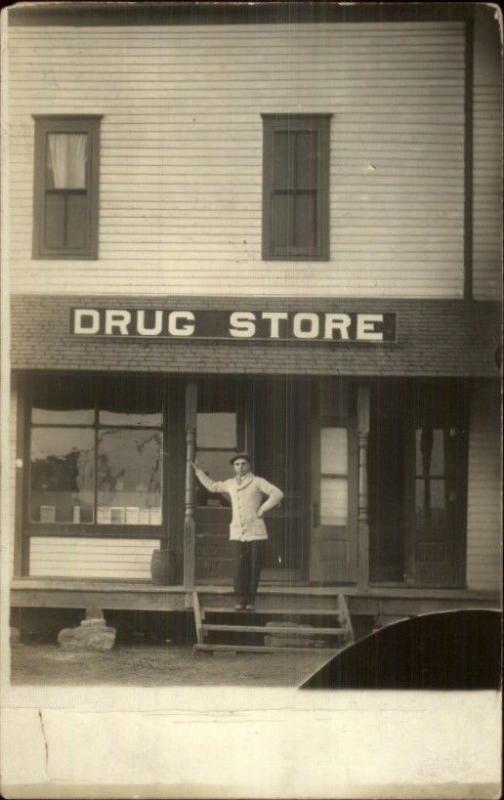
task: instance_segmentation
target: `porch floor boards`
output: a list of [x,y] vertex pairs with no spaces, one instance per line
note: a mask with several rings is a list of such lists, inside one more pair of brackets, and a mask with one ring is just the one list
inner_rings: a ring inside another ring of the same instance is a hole
[[[318,613],[331,612],[339,594],[343,594],[347,599],[351,615],[408,615],[463,608],[501,609],[501,601],[498,592],[485,592],[460,589],[445,589],[392,587],[322,586],[263,584],[259,589],[256,599],[257,613],[265,608],[296,612],[308,605]],[[189,611],[193,609],[192,591],[182,585],[161,586],[142,581],[24,577],[13,579],[11,583],[11,603],[12,607],[69,608],[83,609],[93,607],[105,610],[131,610],[164,612],[177,611]],[[233,588],[228,585],[197,585],[197,591],[210,606],[226,609],[234,603]]]
[[[372,585],[365,588],[352,585],[326,586],[313,586],[293,584],[271,584],[263,583],[258,590],[258,595],[306,595],[314,597],[321,596],[335,597],[342,592],[346,596],[373,597],[396,597],[415,599],[439,598],[448,599],[460,598],[487,601],[499,600],[497,593],[459,588],[448,588],[444,589],[425,587],[384,586]],[[14,578],[11,582],[11,591],[30,590],[70,591],[77,592],[133,592],[152,594],[186,594],[194,591],[181,585],[162,586],[150,583],[149,581],[104,579],[84,579],[41,577],[28,577]],[[197,584],[195,588],[201,594],[224,595],[233,595],[232,585]]]

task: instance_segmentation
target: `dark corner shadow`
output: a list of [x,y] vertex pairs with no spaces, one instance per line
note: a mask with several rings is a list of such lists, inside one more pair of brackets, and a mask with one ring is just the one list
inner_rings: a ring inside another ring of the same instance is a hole
[[299,689],[364,689],[489,690],[500,689],[501,683],[502,613],[496,610],[462,610],[421,615],[389,625],[349,646],[333,657],[301,685]]

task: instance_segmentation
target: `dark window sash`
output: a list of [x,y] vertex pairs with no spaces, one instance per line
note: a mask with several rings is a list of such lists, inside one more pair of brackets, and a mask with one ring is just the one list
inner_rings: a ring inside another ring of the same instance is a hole
[[[268,260],[296,259],[329,260],[329,131],[330,115],[265,115],[263,117],[264,132],[263,149],[263,259]],[[305,165],[305,178],[301,181],[300,172],[302,160],[298,152],[300,137],[306,134],[313,135],[315,155],[313,162],[313,176],[310,177],[310,158]],[[297,199],[312,197],[313,201],[310,220],[307,209],[300,209]],[[277,200],[281,197],[287,198],[283,210]],[[278,157],[278,147],[283,147],[285,152]],[[288,138],[280,138],[278,134],[286,134]],[[302,231],[302,223],[306,223],[306,231]],[[298,241],[304,237],[305,242]]]
[[[98,255],[99,138],[101,115],[34,115],[35,125],[35,150],[33,228],[33,242],[32,255],[34,259],[53,258],[71,258],[96,259]],[[48,185],[47,168],[47,137],[49,133],[67,134],[76,133],[86,133],[88,137],[88,155],[86,163],[86,189],[57,189]]]

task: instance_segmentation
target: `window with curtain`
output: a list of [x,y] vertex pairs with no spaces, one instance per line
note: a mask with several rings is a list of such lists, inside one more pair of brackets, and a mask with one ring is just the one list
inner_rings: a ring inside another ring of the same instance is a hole
[[33,385],[31,409],[29,502],[29,522],[37,529],[43,526],[80,526],[87,536],[95,530],[105,532],[117,526],[149,528],[162,525],[162,482],[163,420],[160,382],[135,378],[94,380],[80,378],[54,379]]
[[316,115],[263,115],[263,259],[329,259],[329,216],[328,212],[329,174],[329,132],[330,114]]
[[38,257],[96,258],[98,249],[98,201],[99,117],[70,117],[36,116],[35,121],[35,171],[33,256]]

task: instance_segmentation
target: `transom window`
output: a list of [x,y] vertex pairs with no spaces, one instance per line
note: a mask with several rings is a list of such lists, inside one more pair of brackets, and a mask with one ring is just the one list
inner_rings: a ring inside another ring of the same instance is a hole
[[116,378],[93,380],[81,377],[74,379],[54,378],[32,388],[30,451],[29,522],[36,527],[85,526],[87,536],[93,528],[104,529],[127,526],[153,527],[162,525],[162,397],[160,384],[146,379]]
[[100,118],[95,116],[41,117],[35,118],[35,160],[33,257],[97,258],[99,128]]
[[329,259],[329,216],[328,211],[329,175],[329,129],[330,115],[263,115],[264,135],[263,168],[263,259]]

